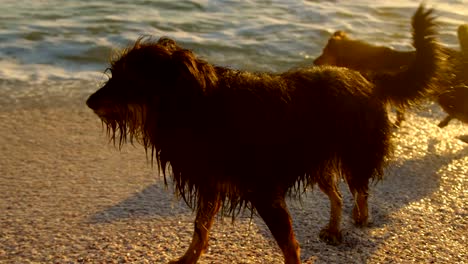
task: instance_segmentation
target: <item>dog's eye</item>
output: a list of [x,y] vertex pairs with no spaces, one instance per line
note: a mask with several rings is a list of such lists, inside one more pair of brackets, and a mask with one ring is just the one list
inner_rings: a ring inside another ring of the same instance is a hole
[[106,68],[104,72],[104,75],[108,77],[108,79],[111,79],[112,77],[112,69],[110,68]]

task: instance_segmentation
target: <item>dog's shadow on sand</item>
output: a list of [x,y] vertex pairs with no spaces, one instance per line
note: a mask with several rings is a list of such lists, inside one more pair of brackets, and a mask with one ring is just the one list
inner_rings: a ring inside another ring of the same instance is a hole
[[398,164],[391,165],[386,169],[384,180],[378,183],[373,187],[373,197],[372,201],[375,208],[372,208],[376,215],[385,214],[385,212],[380,212],[378,208],[386,208],[387,210],[398,209],[405,206],[413,201],[417,201],[430,195],[439,189],[440,185],[441,175],[440,171],[454,160],[462,158],[468,155],[468,145],[456,152],[441,155],[437,153],[435,146],[438,142],[434,139],[429,141],[427,153],[424,156],[412,159],[408,159]]
[[152,218],[176,216],[182,214],[190,214],[192,211],[181,201],[175,198],[172,191],[172,186],[166,187],[161,181],[148,186],[141,191],[116,204],[97,212],[88,219],[88,222],[93,224],[100,223],[108,223],[133,218]]

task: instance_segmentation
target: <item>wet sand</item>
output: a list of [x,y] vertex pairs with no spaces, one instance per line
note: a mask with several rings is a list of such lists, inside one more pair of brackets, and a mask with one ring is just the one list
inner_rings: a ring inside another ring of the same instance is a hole
[[[191,240],[193,215],[184,204],[175,199],[170,188],[166,188],[156,168],[151,168],[142,147],[127,145],[120,152],[108,143],[98,118],[84,106],[84,96],[77,96],[67,102],[54,104],[24,101],[0,109],[0,263],[163,263],[182,255]],[[339,246],[328,246],[318,239],[319,230],[327,223],[329,209],[326,197],[315,187],[299,202],[289,201],[304,263],[410,263],[462,263],[468,259],[468,195],[468,144],[460,140],[468,134],[468,128],[456,120],[443,130],[435,126],[443,115],[435,104],[408,113],[407,119],[402,128],[395,132],[395,155],[386,171],[385,179],[372,187],[370,202],[372,222],[369,227],[360,229],[353,226],[350,218],[352,202],[345,185],[341,185],[345,203],[343,220],[344,242]],[[279,249],[262,221],[257,216],[250,220],[248,212],[233,224],[230,218],[218,218],[213,229],[208,252],[200,259],[199,263],[284,263]]]

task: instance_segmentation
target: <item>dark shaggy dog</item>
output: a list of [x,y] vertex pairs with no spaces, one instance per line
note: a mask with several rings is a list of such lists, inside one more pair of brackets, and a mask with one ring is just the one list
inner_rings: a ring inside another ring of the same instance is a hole
[[369,180],[381,178],[385,159],[390,152],[390,126],[384,106],[387,101],[405,104],[420,97],[427,89],[439,65],[439,49],[434,37],[435,32],[431,12],[421,7],[413,17],[414,42],[417,52],[414,64],[399,73],[375,75],[373,84],[357,72],[343,68],[321,67],[293,70],[279,74],[245,72],[211,65],[166,37],[154,42],[149,39],[140,39],[112,63],[110,70],[112,76],[104,86],[88,98],[87,103],[107,126],[113,139],[121,144],[128,140],[138,140],[156,159],[165,177],[172,176],[176,192],[197,212],[192,242],[184,255],[174,263],[196,263],[208,245],[208,235],[215,216],[219,210],[233,216],[246,207],[256,211],[266,223],[284,254],[286,264],[300,263],[299,247],[292,228],[292,220],[287,208],[285,198],[292,191],[302,192],[302,187],[316,183],[329,197],[331,204],[330,223],[321,231],[320,238],[334,244],[341,240],[340,224],[342,200],[336,184],[339,178],[344,176],[356,200],[352,215],[357,225],[364,225],[368,217],[367,201]]
[[[367,43],[363,41],[352,39],[343,31],[337,31],[331,36],[319,57],[314,60],[314,65],[329,65],[345,67],[359,71],[365,75],[370,72],[397,71],[411,64],[415,57],[415,51],[399,51],[383,46],[378,46]],[[459,98],[453,95],[460,95],[463,91],[463,86],[468,84],[468,60],[464,59],[463,52],[458,51],[443,46],[442,51],[448,58],[446,63],[442,68],[437,85],[438,87],[434,98],[449,116],[438,125],[442,127],[447,124],[453,118],[457,118],[464,122],[468,118],[464,104],[468,104],[468,97]],[[461,48],[468,52],[467,25],[463,25],[459,27],[458,34]],[[404,109],[400,107],[397,110],[397,118],[395,125],[399,126],[404,120]],[[465,41],[461,40],[465,37]]]

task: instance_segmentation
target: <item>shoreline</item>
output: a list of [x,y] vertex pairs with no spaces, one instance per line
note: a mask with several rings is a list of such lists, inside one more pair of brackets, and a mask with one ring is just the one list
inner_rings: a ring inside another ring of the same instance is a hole
[[[115,263],[120,262],[143,263],[164,263],[183,254],[191,238],[194,215],[182,202],[175,200],[170,188],[165,188],[156,168],[152,168],[147,161],[142,147],[127,145],[120,151],[109,144],[99,120],[84,104],[85,94],[78,94],[54,103],[54,97],[19,100],[18,104],[0,107],[0,206],[0,263]],[[468,185],[468,145],[456,137],[468,134],[468,128],[457,121],[442,129],[437,128],[437,122],[442,114],[434,105],[427,109],[408,111],[407,122],[394,134],[395,154],[386,170],[384,180],[371,186],[370,206],[372,222],[369,227],[360,229],[353,226],[350,217],[352,206],[351,198],[343,183],[341,187],[344,200],[343,223],[344,243],[336,247],[320,242],[318,235],[321,227],[327,223],[329,210],[328,200],[317,188],[313,188],[300,202],[288,200],[297,237],[301,245],[301,256],[304,263],[406,263],[432,262],[437,263],[460,263],[467,259],[468,199],[466,192]],[[263,222],[256,216],[251,220],[248,213],[232,224],[230,218],[217,217],[207,252],[198,263],[283,263],[281,253]]]

